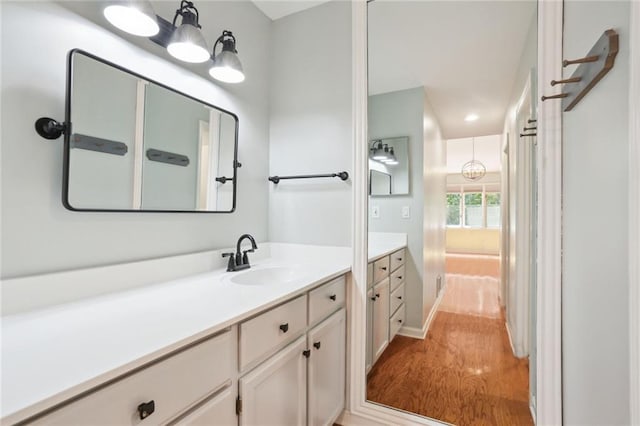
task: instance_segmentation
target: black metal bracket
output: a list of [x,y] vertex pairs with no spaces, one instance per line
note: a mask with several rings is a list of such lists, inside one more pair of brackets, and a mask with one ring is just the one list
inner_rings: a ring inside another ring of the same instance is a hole
[[230,178],[223,176],[221,177],[217,177],[216,176],[215,181],[220,183],[225,184],[227,181],[232,182],[234,181],[234,178]]
[[341,179],[342,181],[346,181],[349,177],[348,172],[342,170],[342,172],[327,174],[306,175],[286,176],[271,176],[267,179],[277,185],[281,180],[300,179],[321,178],[332,178],[337,177]]
[[67,124],[59,122],[51,118],[46,117],[42,117],[37,119],[35,123],[35,129],[37,133],[41,136],[46,139],[53,140],[58,138],[67,131]]

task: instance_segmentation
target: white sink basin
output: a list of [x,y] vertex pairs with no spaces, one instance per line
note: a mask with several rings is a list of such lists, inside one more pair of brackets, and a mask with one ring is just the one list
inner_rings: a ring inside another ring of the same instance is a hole
[[249,270],[244,272],[240,272],[234,275],[230,279],[230,281],[236,284],[245,285],[263,285],[284,284],[298,280],[302,278],[306,275],[305,271],[301,268],[297,267],[267,267],[261,269]]

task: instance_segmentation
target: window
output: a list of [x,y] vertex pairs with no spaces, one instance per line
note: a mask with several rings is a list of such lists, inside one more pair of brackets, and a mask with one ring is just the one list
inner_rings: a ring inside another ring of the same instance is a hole
[[465,192],[464,188],[459,192],[451,192],[447,193],[447,226],[454,227],[485,228],[499,228],[501,224],[500,197],[500,192],[486,192],[483,187],[482,191],[473,191]]
[[447,226],[461,226],[461,208],[460,204],[461,200],[461,194],[457,193],[447,193]]

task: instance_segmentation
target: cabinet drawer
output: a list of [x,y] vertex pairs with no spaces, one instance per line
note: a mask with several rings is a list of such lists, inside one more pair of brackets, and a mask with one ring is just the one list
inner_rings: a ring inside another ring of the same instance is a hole
[[405,283],[401,283],[391,294],[390,305],[390,312],[392,316],[400,306],[404,303],[405,299]]
[[170,426],[207,426],[211,425],[222,426],[237,426],[236,403],[236,397],[235,386],[230,386],[211,397],[175,422],[170,423]]
[[393,271],[399,267],[400,266],[405,264],[406,250],[402,249],[395,252],[390,255],[390,263],[391,271]]
[[313,290],[309,294],[309,324],[311,325],[325,318],[330,314],[344,305],[345,301],[345,277],[341,276]]
[[373,272],[373,263],[369,263],[367,266],[367,287],[370,288],[373,284],[374,275]]
[[403,265],[391,273],[390,280],[390,284],[392,291],[396,289],[400,284],[405,282],[405,265]]
[[389,275],[389,256],[386,256],[374,262],[373,268],[374,270],[374,283],[377,283],[385,278]]
[[145,426],[165,423],[231,380],[236,371],[236,336],[235,328],[180,352],[104,387],[37,420],[31,424],[56,425],[133,425],[141,423],[138,405],[154,401],[155,411],[143,420]]
[[306,294],[261,314],[254,318],[240,324],[240,341],[239,345],[240,359],[240,369],[244,371],[248,367],[254,362],[268,355],[287,342],[300,335],[306,327],[307,319],[307,307]]
[[405,306],[404,302],[390,318],[389,338],[390,342],[395,336],[398,332],[401,327],[404,323],[405,319]]

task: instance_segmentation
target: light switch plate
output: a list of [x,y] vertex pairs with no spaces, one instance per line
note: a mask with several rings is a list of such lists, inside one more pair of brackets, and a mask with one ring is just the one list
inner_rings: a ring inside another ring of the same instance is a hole
[[403,206],[402,209],[402,218],[410,218],[410,206]]
[[379,206],[371,206],[371,217],[374,218],[380,218],[380,215]]

